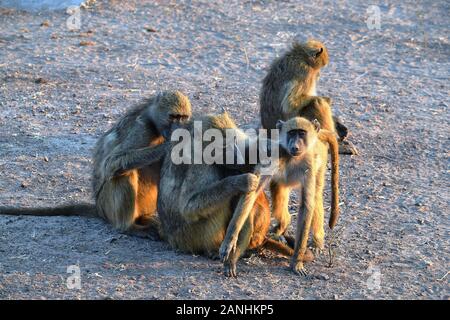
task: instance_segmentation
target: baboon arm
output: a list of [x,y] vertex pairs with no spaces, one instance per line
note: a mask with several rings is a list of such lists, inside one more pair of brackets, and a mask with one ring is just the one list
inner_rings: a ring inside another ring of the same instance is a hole
[[186,203],[182,207],[181,211],[185,219],[190,222],[198,221],[201,218],[206,218],[217,209],[223,206],[224,203],[229,201],[230,198],[240,192],[236,187],[235,181],[238,176],[231,176],[214,183],[189,197]]
[[294,263],[298,261],[303,261],[306,252],[308,239],[315,206],[316,181],[314,170],[309,169],[308,173],[305,176],[305,180],[302,186],[302,202],[300,207],[297,225],[296,242],[294,252],[292,259]]
[[230,259],[230,255],[235,251],[237,244],[238,237],[243,225],[248,218],[257,198],[256,191],[251,191],[242,196],[239,200],[238,204],[235,209],[231,220],[227,228],[226,235],[221,245],[219,252],[220,257],[224,263]]
[[288,112],[289,118],[294,116],[298,116],[298,111],[304,107],[310,104],[316,97],[314,96],[310,96],[303,94],[299,96],[294,95],[296,94],[291,93],[288,97],[287,101],[282,103],[287,105],[283,109]]
[[128,171],[150,165],[162,159],[168,150],[168,143],[164,143],[153,147],[148,147],[121,152],[110,157],[110,159],[107,163],[107,169],[108,173],[112,176],[117,176],[122,175]]
[[309,105],[314,102],[314,101],[322,98],[329,99],[328,97],[315,96],[311,96],[303,94],[299,96],[294,96],[289,99],[287,108],[288,112],[288,118],[299,116],[299,111],[303,108]]
[[245,222],[248,218],[255,204],[257,198],[260,192],[263,192],[263,190],[270,180],[270,177],[266,176],[260,180],[258,187],[255,191],[248,192],[241,197],[235,210],[234,211],[233,216],[228,226],[227,230],[226,235],[221,245],[219,253],[223,261],[227,261],[231,253],[236,247],[238,238],[242,228]]

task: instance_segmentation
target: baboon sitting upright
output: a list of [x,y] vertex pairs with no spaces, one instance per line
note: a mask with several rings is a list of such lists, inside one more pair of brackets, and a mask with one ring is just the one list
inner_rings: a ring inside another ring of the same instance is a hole
[[168,149],[168,143],[164,143],[174,128],[189,119],[191,115],[191,106],[188,98],[179,91],[169,91],[157,95],[148,99],[129,111],[109,130],[100,137],[96,145],[94,153],[93,186],[95,205],[89,204],[78,204],[47,208],[22,208],[0,207],[0,214],[53,216],[58,215],[79,215],[98,216],[110,222],[113,226],[121,231],[144,237],[158,237],[158,221],[155,216],[161,161]]
[[[329,63],[329,59],[328,52],[324,44],[315,40],[309,40],[304,43],[294,42],[292,48],[279,58],[273,61],[267,74],[264,79],[260,94],[260,108],[261,122],[264,129],[275,129],[278,120],[287,120],[291,118],[293,113],[297,113],[320,97],[317,96],[317,82],[319,78],[321,69]],[[340,152],[346,154],[355,154],[358,152],[351,142],[345,140],[348,134],[348,128],[336,117],[334,117],[335,126],[340,139]]]
[[[239,257],[248,249],[257,248],[264,244],[269,248],[288,255],[293,254],[291,249],[275,241],[265,238],[270,224],[270,214],[269,203],[264,192],[258,194],[254,203],[248,208],[238,205],[242,197],[253,192],[257,189],[259,182],[258,176],[248,171],[251,166],[242,166],[241,170],[236,166],[224,164],[175,164],[171,156],[175,143],[173,143],[171,152],[168,152],[164,159],[161,170],[160,191],[158,195],[158,213],[161,224],[161,237],[168,242],[174,248],[185,252],[217,257],[229,223],[235,210],[249,210],[250,213],[239,234],[236,247],[225,265],[225,273],[229,276],[236,276],[236,263]],[[218,116],[205,116],[200,119],[203,132],[208,129],[218,129],[225,137],[225,129],[239,130],[226,113]],[[192,122],[186,126],[192,141],[194,134],[194,125]]]

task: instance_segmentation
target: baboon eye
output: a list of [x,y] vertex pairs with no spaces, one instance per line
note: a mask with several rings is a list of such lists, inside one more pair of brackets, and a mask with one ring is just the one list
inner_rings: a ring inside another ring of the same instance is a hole
[[172,121],[184,121],[188,119],[188,116],[184,115],[173,114],[169,115],[169,120]]

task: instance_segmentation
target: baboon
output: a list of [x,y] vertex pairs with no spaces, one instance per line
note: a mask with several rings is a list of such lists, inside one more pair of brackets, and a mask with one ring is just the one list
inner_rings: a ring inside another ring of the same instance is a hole
[[[300,110],[293,110],[289,118],[299,117],[303,117],[311,121],[317,120],[322,128],[323,129],[333,133],[335,132],[335,128],[331,110],[329,103],[330,99],[326,97],[318,97],[311,101]],[[290,222],[291,218],[288,207],[289,197],[289,191],[278,183],[276,179],[273,179],[270,184],[270,188],[272,199],[272,214],[278,223],[274,231],[277,236],[280,236],[284,234]]]
[[[258,248],[264,245],[268,248],[292,257],[293,252],[290,248],[266,237],[270,223],[270,212],[269,203],[264,192],[256,194],[252,205],[241,200],[249,195],[253,196],[259,184],[259,177],[251,172],[251,166],[245,166],[222,164],[175,164],[171,156],[176,143],[172,143],[171,151],[166,154],[161,169],[161,177],[158,196],[158,213],[161,223],[160,230],[162,238],[167,241],[173,248],[187,253],[202,254],[212,257],[218,257],[220,247],[234,212],[238,210],[248,211],[248,215],[238,236],[236,249],[230,254],[230,258],[225,261],[225,274],[232,277],[236,277],[236,264],[239,257],[248,249]],[[225,113],[217,116],[204,116],[198,119],[202,124],[202,130],[213,129],[220,130],[225,136],[225,129],[231,129],[236,130],[239,136],[240,131],[229,116]],[[194,133],[194,125],[191,121],[186,127],[192,140]],[[311,252],[307,252],[305,259],[311,261],[313,257]]]
[[[260,93],[260,109],[262,126],[266,129],[274,129],[278,120],[286,120],[292,117],[292,114],[298,113],[306,106],[314,102],[317,98],[317,82],[320,75],[320,69],[329,63],[329,58],[327,49],[321,42],[314,40],[309,40],[305,43],[294,42],[292,48],[279,58],[273,62],[268,73],[264,78],[262,87]],[[334,117],[335,124],[340,140],[340,152],[346,154],[356,154],[357,152],[353,144],[345,140],[348,134],[348,128],[336,117]]]
[[[320,123],[316,119],[312,124],[308,119],[300,117],[294,117],[285,122],[279,119],[277,127],[280,131],[279,145],[280,149],[277,167],[271,178],[278,188],[278,192],[272,200],[274,209],[278,211],[281,206],[287,213],[287,205],[290,189],[299,187],[301,191],[300,197],[301,201],[296,234],[294,254],[292,255],[291,268],[297,273],[304,275],[306,274],[303,263],[308,262],[305,255],[310,255],[306,246],[310,230],[312,225],[313,243],[318,250],[323,249],[324,235],[323,222],[324,218],[323,199],[323,191],[328,155],[328,146],[330,146],[332,167],[331,186],[331,212],[329,222],[330,229],[334,228],[339,215],[339,157],[337,140],[334,132],[320,128]],[[220,249],[221,258],[227,260],[229,255],[237,246],[237,240],[241,230],[241,222],[247,212],[244,210],[236,210],[228,228],[226,236]],[[250,195],[252,191],[245,195],[245,201],[251,201]],[[263,188],[266,182],[261,182],[259,188]]]
[[281,152],[278,171],[272,178],[272,183],[276,183],[277,189],[273,200],[275,209],[287,206],[290,188],[300,187],[300,204],[294,253],[291,264],[292,269],[299,274],[306,274],[303,264],[309,235],[311,228],[313,239],[313,244],[316,249],[322,250],[324,245],[324,225],[323,191],[328,155],[328,146],[330,146],[332,166],[331,183],[331,212],[329,222],[330,229],[334,228],[339,215],[339,191],[338,187],[339,173],[339,159],[337,139],[334,132],[320,128],[320,123],[316,120],[312,122],[305,118],[295,117],[286,121],[278,120],[277,127],[280,131],[280,142]]
[[158,220],[155,216],[161,161],[169,146],[165,141],[176,127],[190,119],[191,113],[191,105],[189,99],[179,91],[167,91],[150,98],[129,111],[109,130],[101,136],[95,147],[93,158],[93,191],[95,199],[95,205],[87,204],[79,204],[49,208],[20,208],[0,207],[0,214],[27,215],[78,215],[99,216],[109,222],[120,231],[143,237],[158,237]]

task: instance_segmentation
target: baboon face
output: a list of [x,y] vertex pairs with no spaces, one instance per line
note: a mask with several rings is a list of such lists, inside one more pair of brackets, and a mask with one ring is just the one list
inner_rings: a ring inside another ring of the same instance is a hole
[[165,139],[170,139],[170,134],[175,130],[187,122],[191,117],[191,105],[189,99],[185,95],[178,91],[172,92],[165,92],[158,96],[155,102],[154,112],[152,113],[152,117],[158,130]]
[[314,144],[317,139],[317,133],[320,129],[320,125],[316,121],[312,123],[308,120],[304,118],[297,117],[293,118],[286,122],[279,120],[277,123],[277,127],[280,131],[280,143],[284,149],[288,152],[290,156],[295,157],[302,157],[308,150],[310,146]]

